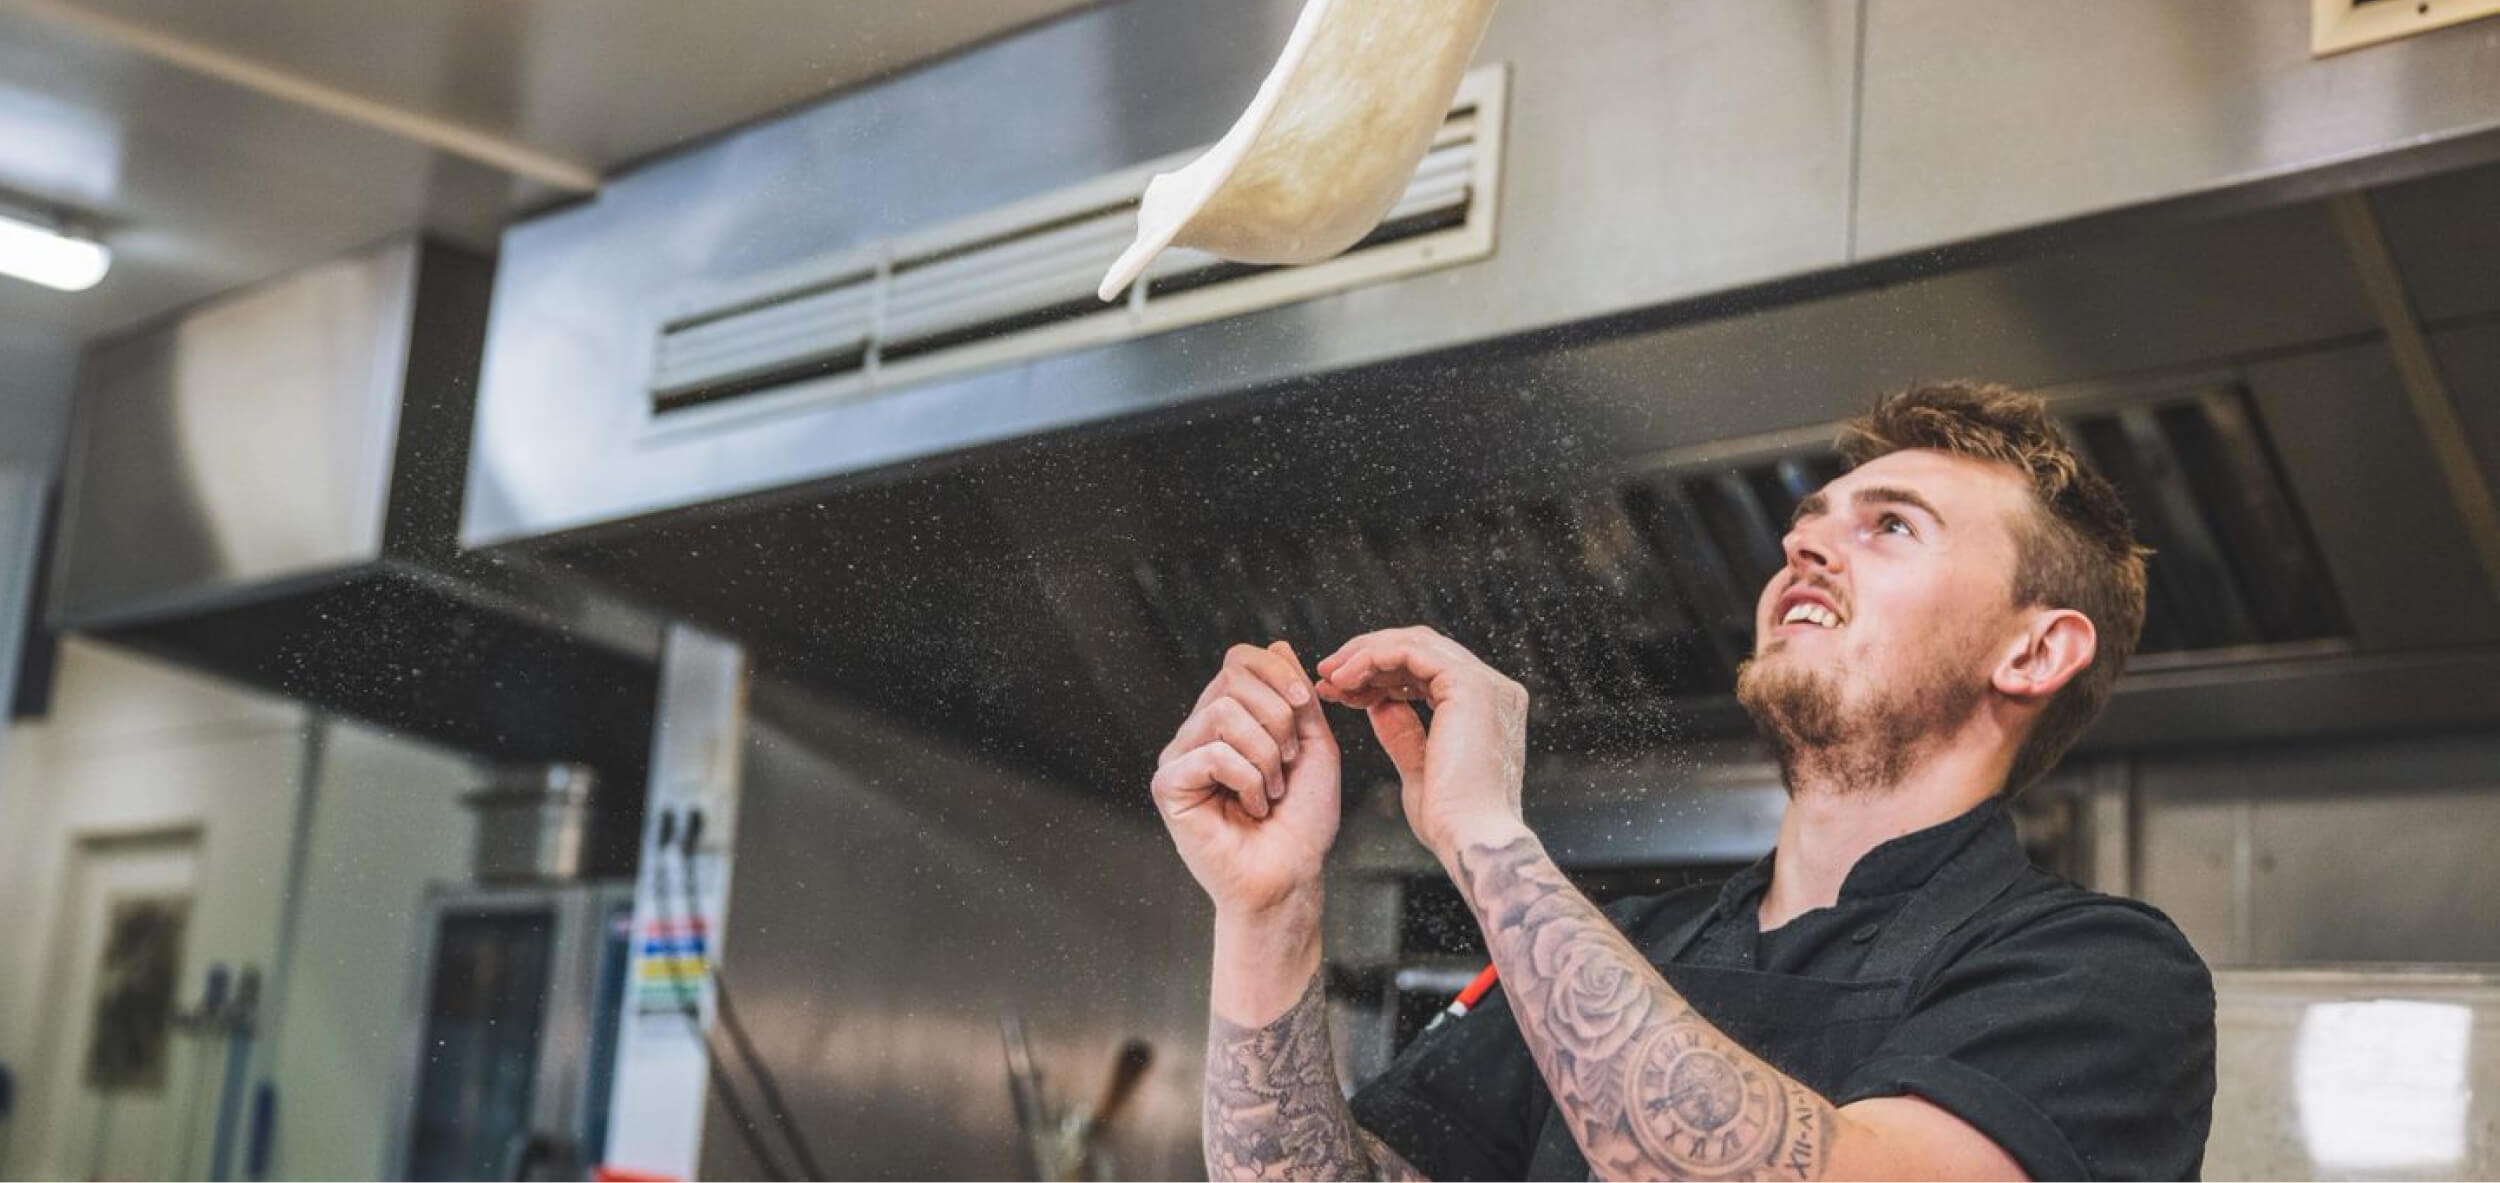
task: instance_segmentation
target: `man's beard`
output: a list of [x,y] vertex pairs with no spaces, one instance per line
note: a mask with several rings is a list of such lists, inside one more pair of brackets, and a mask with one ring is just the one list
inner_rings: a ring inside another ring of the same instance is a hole
[[1737,698],[1769,743],[1792,795],[1803,785],[1821,786],[1841,795],[1887,792],[1899,784],[1914,761],[1942,742],[1972,714],[1986,693],[1985,682],[1969,673],[1971,663],[1957,654],[1930,662],[1906,678],[1880,689],[1869,702],[1846,704],[1837,672],[1748,660],[1738,668]]

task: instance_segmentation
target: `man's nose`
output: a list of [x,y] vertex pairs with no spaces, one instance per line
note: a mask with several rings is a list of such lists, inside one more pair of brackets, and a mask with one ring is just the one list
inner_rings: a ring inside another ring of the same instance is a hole
[[1834,571],[1838,570],[1840,550],[1819,529],[1820,521],[1809,521],[1795,524],[1783,538],[1782,545],[1789,566],[1802,572],[1815,570]]

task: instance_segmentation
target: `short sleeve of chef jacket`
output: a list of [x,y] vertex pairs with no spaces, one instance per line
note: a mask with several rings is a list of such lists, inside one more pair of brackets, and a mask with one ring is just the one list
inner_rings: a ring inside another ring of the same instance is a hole
[[[2194,1178],[2200,1169],[2214,1086],[2213,998],[2210,974],[2175,926],[2151,908],[2061,885],[1994,909],[1930,959],[1906,1017],[1829,1098],[1837,1105],[1876,1097],[1917,1096],[1953,1113],[2004,1148],[2035,1179]],[[1522,1178],[1538,1122],[1551,1102],[1500,990],[1474,1012],[1420,1038],[1352,1101],[1356,1120],[1426,1174],[1441,1180]]]
[[2210,973],[2181,933],[2157,910],[2061,884],[1991,918],[1934,958],[1907,1016],[1829,1098],[1837,1105],[1886,1096],[1918,1096],[1954,1114],[1996,1142],[2035,1179],[2176,1179],[2197,1177],[2209,1126],[2214,1085],[2214,1002]]

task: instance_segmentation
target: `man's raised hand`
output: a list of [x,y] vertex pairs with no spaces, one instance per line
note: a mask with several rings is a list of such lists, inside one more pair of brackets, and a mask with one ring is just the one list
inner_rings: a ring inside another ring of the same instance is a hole
[[[1529,695],[1525,689],[1457,643],[1427,626],[1374,631],[1354,638],[1319,663],[1319,695],[1326,700],[1365,710],[1375,733],[1401,774],[1404,813],[1416,836],[1446,862],[1467,836],[1507,835],[1522,826],[1521,801]],[[1432,709],[1429,729],[1412,705],[1418,701]]]
[[1155,803],[1192,874],[1221,911],[1260,913],[1319,888],[1322,864],[1339,825],[1339,749],[1322,715],[1320,703],[1290,646],[1279,640],[1265,648],[1235,644],[1162,755],[1151,785]]

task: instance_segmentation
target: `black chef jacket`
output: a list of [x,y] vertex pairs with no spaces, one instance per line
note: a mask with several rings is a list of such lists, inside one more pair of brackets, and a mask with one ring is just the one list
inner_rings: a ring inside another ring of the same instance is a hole
[[[2210,973],[2175,925],[2150,906],[2089,891],[2028,865],[2002,800],[1991,800],[1954,820],[1877,845],[1850,870],[1836,903],[1764,933],[1756,909],[1771,879],[1770,855],[1721,885],[1617,902],[1605,911],[1704,1017],[1836,1105],[1874,1097],[1916,1095],[1954,1114],[2002,1146],[2034,1179],[2194,1178],[2200,1169],[2214,1089],[2214,1005]],[[1357,1121],[1434,1179],[1586,1178],[1587,1172],[1499,990],[1466,1016],[1425,1035],[1352,1099]],[[1782,1008],[1821,1014],[1761,1015]]]

